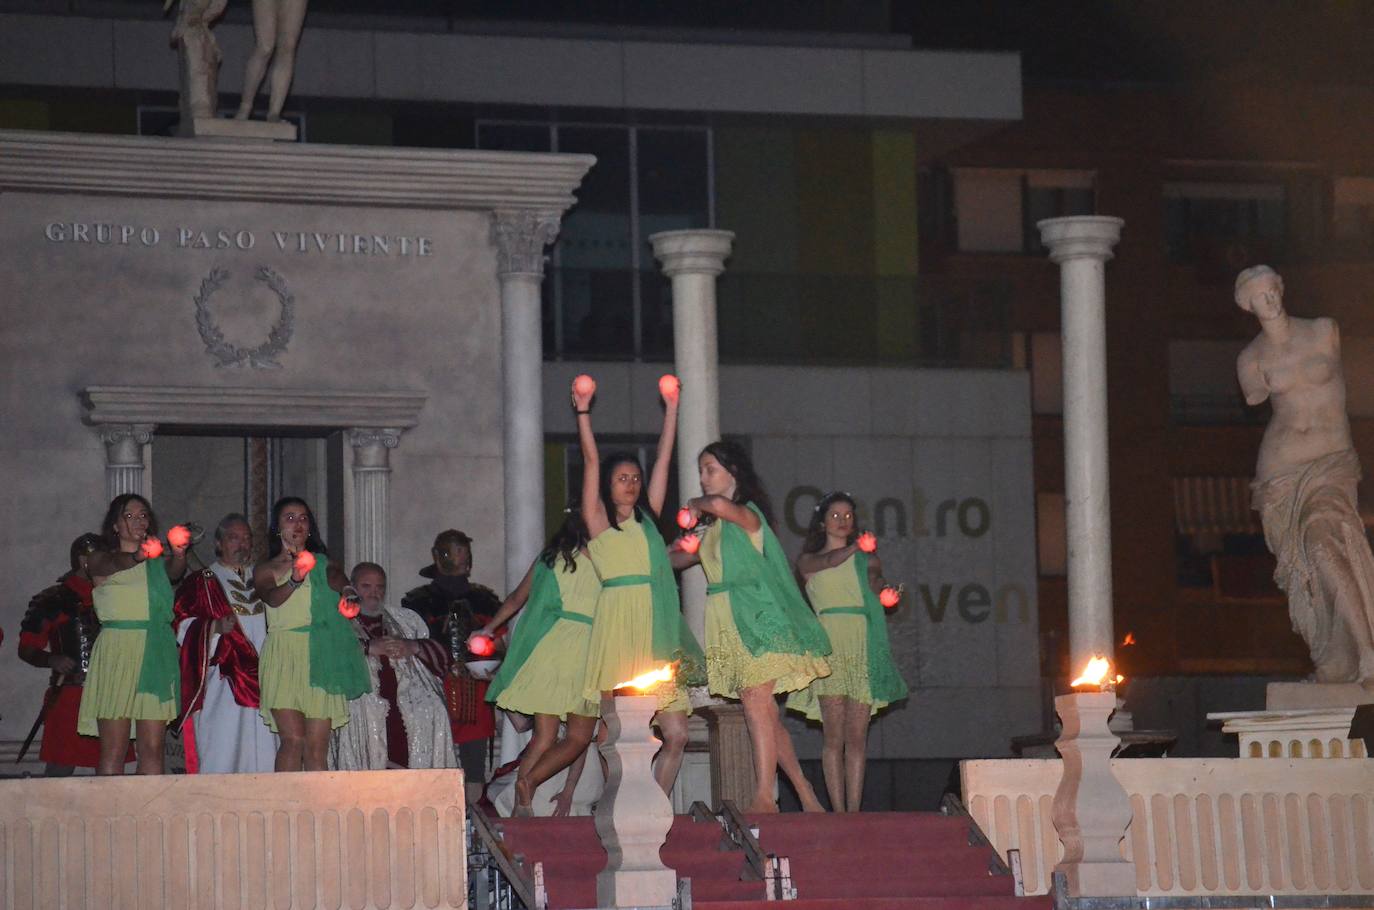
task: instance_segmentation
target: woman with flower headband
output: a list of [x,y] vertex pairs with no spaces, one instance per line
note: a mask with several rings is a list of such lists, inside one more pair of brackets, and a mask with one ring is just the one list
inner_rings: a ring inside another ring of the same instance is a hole
[[349,721],[348,701],[370,690],[372,682],[362,649],[350,623],[340,613],[340,595],[349,585],[343,568],[331,560],[317,532],[318,526],[306,501],[295,497],[283,497],[274,504],[269,532],[269,559],[255,567],[253,579],[256,596],[268,606],[268,633],[260,654],[261,716],[279,738],[275,771],[327,770],[330,732]]
[[[492,680],[485,698],[505,710],[533,717],[533,734],[521,754],[516,778],[514,816],[531,815],[533,795],[541,784],[584,755],[591,742],[600,712],[599,702],[587,698],[583,690],[592,625],[602,584],[587,552],[588,536],[580,509],[570,509],[561,525],[521,582],[489,622],[473,635],[490,636],[523,608],[524,613],[513,634],[501,668]],[[571,783],[558,797],[554,815],[567,815],[574,795]],[[567,725],[564,739],[558,740],[560,723]]]
[[886,629],[885,611],[877,596],[886,586],[872,533],[858,533],[853,497],[839,491],[825,495],[815,507],[796,568],[806,587],[806,593],[831,642],[831,676],[816,679],[806,688],[790,694],[785,706],[823,724],[822,766],[827,791],[834,811],[860,812],[865,771],[867,735],[871,716],[889,704],[906,697],[908,689],[893,661]]
[[703,673],[703,654],[682,617],[677,585],[656,521],[666,498],[680,391],[675,378],[665,377],[659,387],[666,407],[656,457],[647,488],[639,461],[631,454],[612,454],[602,462],[591,427],[590,406],[596,387],[590,377],[579,376],[573,384],[572,396],[584,465],[580,511],[589,535],[588,553],[602,580],[603,589],[598,602],[588,650],[584,697],[596,700],[619,685],[669,664],[675,664],[673,682],[658,687],[659,707],[654,719],[663,744],[655,763],[655,778],[664,791],[670,793],[681,766],[687,740],[687,718],[690,708],[685,688]]
[[136,744],[138,774],[163,774],[163,749],[166,724],[177,717],[180,683],[179,654],[172,626],[173,583],[185,573],[189,534],[168,534],[175,542],[165,556],[151,504],[141,495],[130,493],[117,496],[110,504],[101,528],[103,546],[90,554],[87,565],[94,585],[91,599],[102,629],[93,647],[78,716],[78,733],[99,736],[100,749],[97,775],[122,774],[131,732]]
[[689,500],[685,507],[692,520],[704,519],[705,533],[678,539],[672,560],[679,569],[700,561],[708,581],[706,612],[706,648],[709,691],[713,694],[741,700],[753,750],[756,792],[747,813],[778,812],[774,791],[779,767],[794,785],[805,811],[825,811],[802,773],[790,737],[782,724],[775,695],[802,689],[831,671],[824,656],[831,651],[823,629],[798,591],[780,544],[766,521],[767,500],[747,453],[733,442],[717,441],[705,447],[698,458],[702,496]]

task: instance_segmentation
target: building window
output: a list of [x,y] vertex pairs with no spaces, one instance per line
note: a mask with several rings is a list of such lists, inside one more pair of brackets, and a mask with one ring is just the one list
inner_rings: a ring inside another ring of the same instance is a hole
[[670,290],[649,248],[648,237],[657,231],[712,227],[714,219],[710,132],[707,128],[481,121],[477,123],[477,148],[591,154],[598,159],[576,192],[577,202],[563,220],[543,286],[545,358],[637,360],[670,358],[673,350]]
[[1287,194],[1282,183],[1200,182],[1168,182],[1164,186],[1167,251],[1173,262],[1212,265],[1225,272],[1234,272],[1257,262],[1276,261],[1285,245],[1287,218]]
[[957,245],[960,252],[1044,253],[1035,223],[1044,218],[1093,214],[1095,210],[1094,173],[1085,171],[961,168],[954,171],[954,197]]
[[1339,258],[1363,260],[1374,258],[1374,178],[1360,177],[1337,177],[1333,182],[1332,254]]
[[1236,360],[1247,342],[1242,340],[1174,339],[1168,343],[1168,369],[1171,415],[1176,426],[1228,425],[1262,423],[1268,419],[1269,407],[1266,403],[1252,408],[1245,403],[1236,376]]

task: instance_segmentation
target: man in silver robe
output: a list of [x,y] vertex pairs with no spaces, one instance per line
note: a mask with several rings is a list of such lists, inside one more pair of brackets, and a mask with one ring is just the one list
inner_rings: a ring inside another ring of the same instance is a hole
[[457,768],[448,716],[443,696],[443,678],[450,671],[451,659],[443,645],[430,639],[427,624],[411,609],[386,606],[386,574],[378,564],[363,562],[354,568],[350,579],[359,599],[360,613],[351,621],[366,653],[372,680],[371,691],[350,702],[350,722],[332,733],[330,751],[330,768],[344,770],[376,770],[388,768]]

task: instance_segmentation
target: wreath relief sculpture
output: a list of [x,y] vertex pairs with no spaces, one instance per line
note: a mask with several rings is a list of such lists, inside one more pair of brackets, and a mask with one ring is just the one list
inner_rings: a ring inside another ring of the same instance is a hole
[[252,349],[235,346],[226,340],[208,307],[209,299],[229,281],[230,273],[226,268],[216,267],[202,280],[199,291],[194,301],[197,327],[208,352],[218,367],[240,367],[246,364],[256,369],[276,369],[282,366],[276,359],[285,352],[294,331],[294,298],[281,275],[267,266],[257,268],[255,280],[262,282],[276,294],[281,306],[281,312],[264,343]]

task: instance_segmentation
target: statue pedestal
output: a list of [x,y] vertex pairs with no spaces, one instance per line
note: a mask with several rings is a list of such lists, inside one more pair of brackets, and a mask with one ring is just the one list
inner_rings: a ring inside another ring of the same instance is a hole
[[1357,683],[1284,682],[1267,684],[1266,709],[1262,711],[1210,713],[1209,720],[1222,720],[1222,731],[1238,735],[1241,758],[1366,758],[1366,748],[1363,739],[1348,736],[1356,709],[1359,705],[1374,703],[1374,694]]
[[294,142],[298,139],[298,127],[287,121],[240,120],[225,118],[195,117],[181,119],[176,135],[193,138],[208,138],[243,141],[271,141]]

